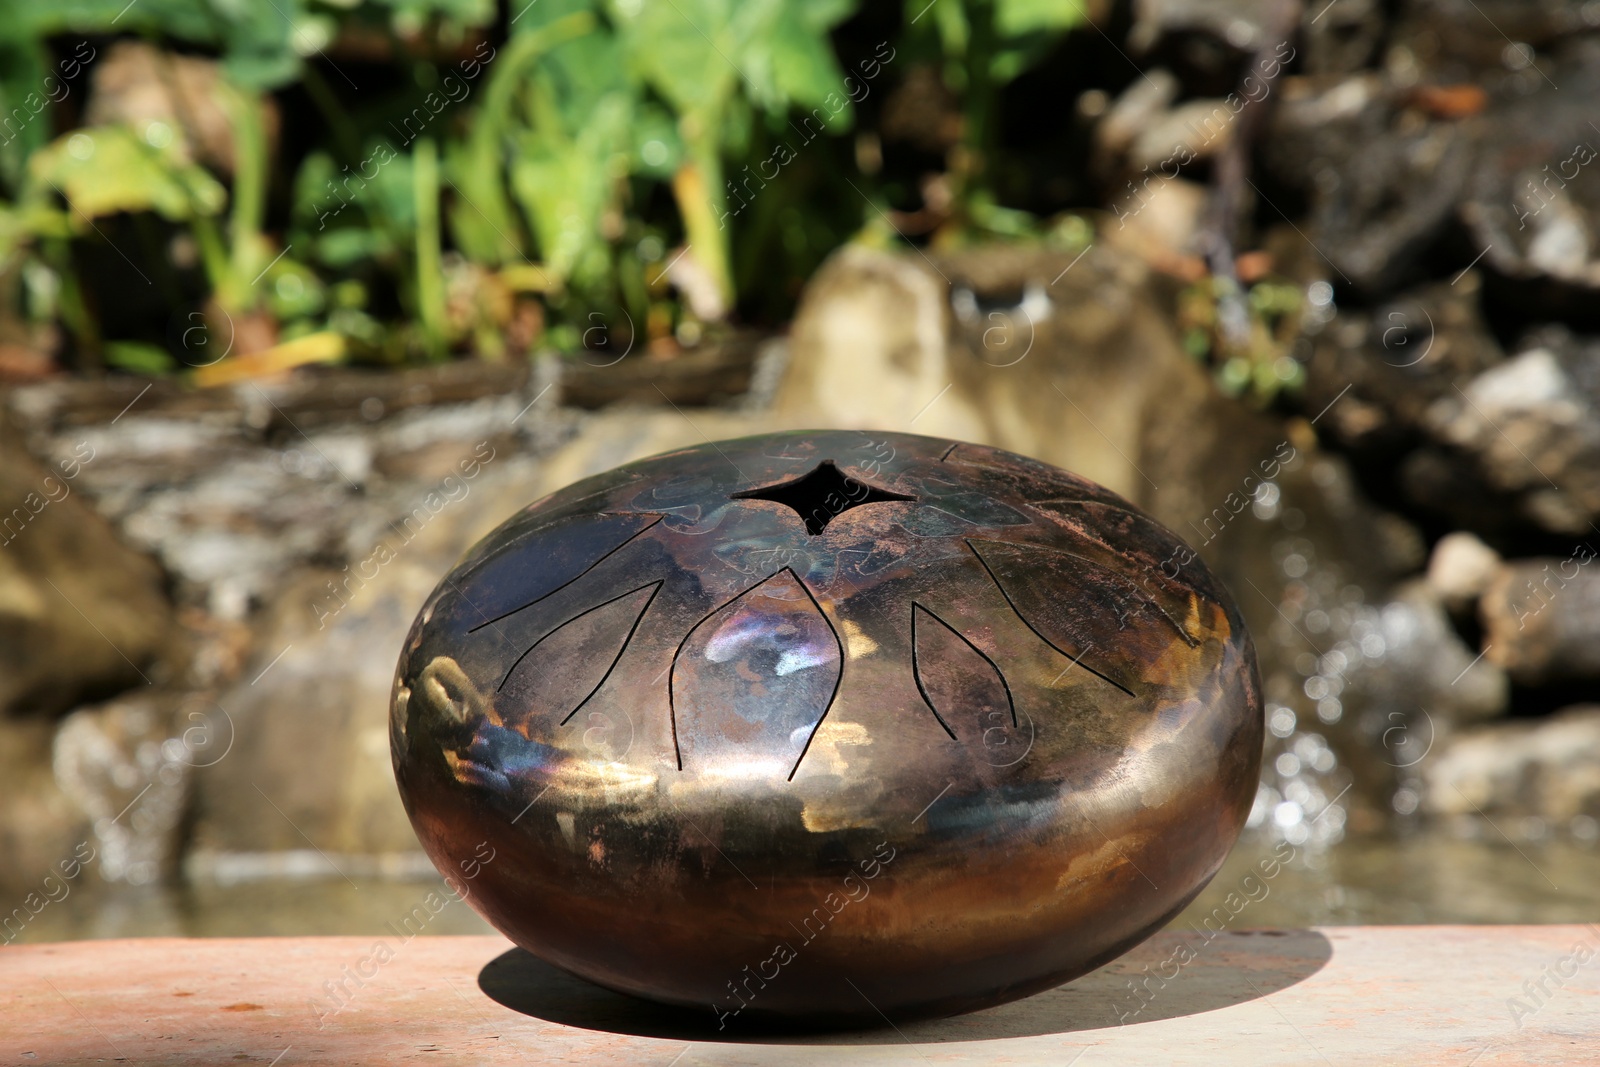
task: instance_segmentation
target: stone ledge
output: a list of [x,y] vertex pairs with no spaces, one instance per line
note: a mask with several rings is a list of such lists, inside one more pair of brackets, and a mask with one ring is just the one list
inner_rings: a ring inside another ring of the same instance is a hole
[[170,939],[70,942],[0,948],[0,1045],[9,1063],[266,1064],[477,1063],[788,1064],[814,1063],[919,1064],[1308,1064],[1557,1064],[1587,1061],[1600,1045],[1600,925],[1485,927],[1431,926],[1238,931],[1213,936],[1168,930],[1091,976],[1025,1000],[968,1016],[857,1033],[795,1036],[717,1028],[712,1013],[675,1012],[597,989],[533,960],[498,937]]

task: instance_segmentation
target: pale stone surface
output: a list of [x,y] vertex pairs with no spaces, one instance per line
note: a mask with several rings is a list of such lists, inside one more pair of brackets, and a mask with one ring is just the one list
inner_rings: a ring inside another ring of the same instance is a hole
[[388,706],[395,662],[412,619],[439,580],[476,541],[532,501],[571,482],[645,455],[702,442],[701,430],[720,438],[759,432],[769,420],[731,413],[696,412],[692,420],[670,410],[621,410],[588,417],[585,432],[545,459],[498,451],[472,479],[456,477],[448,494],[398,519],[376,546],[361,552],[347,569],[314,573],[285,589],[272,609],[256,662],[218,702],[237,738],[232,754],[197,775],[193,871],[207,871],[236,862],[235,855],[310,848],[345,857],[366,856],[375,864],[418,848],[394,785],[388,738]]
[[1600,360],[1600,346],[1556,328],[1538,334],[1539,342],[1432,403],[1424,414],[1424,425],[1439,440],[1474,456],[1488,485],[1508,493],[1526,493],[1525,510],[1548,530],[1580,536],[1590,533],[1589,522],[1600,510],[1600,473],[1595,462],[1600,455],[1600,411],[1594,391]]
[[995,246],[967,250],[958,258],[925,260],[850,246],[826,262],[809,284],[792,328],[790,368],[777,394],[774,413],[784,424],[891,430],[991,444],[1064,467],[1119,492],[1176,529],[1210,514],[1259,461],[1273,457],[1282,429],[1220,395],[1186,353],[1160,308],[1147,269],[1132,257],[1093,245],[1080,260],[1064,253]]
[[1427,571],[1427,581],[1449,605],[1460,606],[1475,600],[1491,585],[1501,561],[1500,556],[1473,533],[1465,531],[1452,531],[1437,542],[1429,559]]
[[1462,733],[1445,741],[1421,770],[1428,787],[1425,799],[1427,810],[1440,815],[1479,814],[1533,817],[1561,823],[1579,816],[1600,817],[1600,705],[1573,707],[1547,719],[1506,722]]
[[1597,537],[1579,544],[1569,557],[1519,560],[1500,568],[1478,605],[1484,628],[1485,658],[1501,665],[1514,680],[1535,684],[1554,679],[1600,678],[1600,564],[1595,563]]
[[735,1019],[720,1031],[712,1013],[670,1011],[599,990],[519,955],[503,959],[510,945],[498,937],[299,938],[190,941],[171,939],[31,945],[9,948],[0,1044],[19,1063],[213,1064],[240,1061],[284,1064],[481,1063],[718,1065],[789,1064],[986,1064],[1047,1065],[1127,1063],[1265,1065],[1536,1065],[1587,1062],[1600,1039],[1600,992],[1595,982],[1600,926],[1358,927],[1226,932],[1212,937],[1167,931],[1090,976],[1021,1001],[967,1016],[843,1034],[788,1036],[741,1032]]

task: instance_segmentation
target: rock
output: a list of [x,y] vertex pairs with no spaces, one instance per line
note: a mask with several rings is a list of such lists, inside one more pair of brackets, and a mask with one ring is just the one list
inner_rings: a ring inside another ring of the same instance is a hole
[[110,458],[82,438],[61,445],[47,467],[33,461],[17,438],[0,426],[0,643],[0,715],[21,713],[54,714],[78,702],[169,676],[181,661],[181,646],[160,568],[150,559],[126,547],[79,493],[98,464],[106,465]]
[[613,403],[660,404],[663,398],[681,406],[701,406],[725,402],[744,393],[749,387],[761,340],[756,333],[739,333],[725,339],[709,341],[664,360],[646,354],[642,341],[633,346],[635,350],[620,357],[596,351],[585,352],[561,361],[560,386],[562,404],[593,410]]
[[447,483],[393,510],[384,535],[350,557],[353,562],[338,570],[308,573],[282,590],[268,611],[254,666],[216,701],[237,734],[231,755],[197,772],[194,841],[201,867],[238,854],[317,849],[331,855],[373,856],[414,851],[416,842],[395,790],[389,756],[387,712],[394,665],[412,619],[437,582],[477,539],[542,492],[537,463],[528,457],[496,452],[486,458],[464,448],[457,474]]
[[1129,45],[1137,51],[1146,51],[1164,36],[1198,32],[1208,34],[1241,52],[1258,47],[1271,18],[1275,0],[1139,0],[1134,4],[1135,22],[1129,33]]
[[1600,25],[1600,12],[1563,0],[1408,0],[1400,5],[1393,36],[1396,43],[1420,62],[1419,75],[1437,81],[1459,79],[1471,74],[1525,70],[1534,50],[1557,53]]
[[[1212,73],[1273,42],[1265,40],[1280,0],[1139,0],[1133,5],[1135,20],[1127,41],[1134,52],[1144,52],[1162,43],[1178,47],[1198,73]],[[1385,14],[1376,0],[1325,1],[1302,5],[1299,35],[1295,43],[1306,50],[1304,68],[1314,73],[1343,72],[1364,66],[1387,28]]]
[[[1460,265],[1479,262],[1510,279],[1555,280],[1561,285],[1516,289],[1518,312],[1526,314],[1537,300],[1549,309],[1579,312],[1600,280],[1600,166],[1600,138],[1589,124],[1600,87],[1600,41],[1580,38],[1556,57],[1533,59],[1528,37],[1506,37],[1469,3],[1449,29],[1493,49],[1471,60],[1441,53],[1441,30],[1420,30],[1391,49],[1387,72],[1339,78],[1302,76],[1288,80],[1263,143],[1264,160],[1273,177],[1308,194],[1311,204],[1310,234],[1345,281],[1375,297],[1416,271],[1426,254],[1447,251],[1454,227],[1463,223],[1472,237]],[[1453,81],[1468,92],[1459,101],[1442,95]]]
[[1483,117],[1487,124],[1460,217],[1469,225],[1476,248],[1485,249],[1485,262],[1501,273],[1512,278],[1551,279],[1591,295],[1600,285],[1600,138],[1590,123],[1600,91],[1600,74],[1593,68],[1600,53],[1599,45],[1580,62],[1564,63],[1550,72],[1553,85],[1538,77],[1535,91],[1507,101]]
[[1423,424],[1440,441],[1473,456],[1485,481],[1494,489],[1519,496],[1525,516],[1546,529],[1565,534],[1581,534],[1600,513],[1600,339],[1579,341],[1559,327],[1549,327],[1530,339],[1530,346],[1503,364],[1483,372],[1463,386],[1441,394],[1424,412]]
[[123,414],[151,415],[208,426],[221,425],[237,433],[319,428],[329,424],[372,423],[405,411],[449,406],[525,389],[531,377],[527,363],[465,360],[424,367],[375,370],[339,367],[305,367],[288,376],[261,383],[245,382],[229,387],[198,390],[181,385],[176,379],[141,380],[130,376],[99,379],[61,379],[45,384],[12,390],[6,399],[19,422],[35,434],[58,434],[78,427],[108,424]]
[[1470,273],[1454,282],[1422,286],[1368,311],[1342,309],[1313,341],[1302,410],[1318,414],[1319,427],[1372,467],[1393,472],[1405,497],[1454,524],[1497,535],[1529,524],[1562,534],[1578,534],[1600,514],[1600,339],[1580,338],[1555,325],[1528,334],[1515,358],[1506,360],[1479,310],[1480,284]]
[[1313,340],[1301,410],[1318,417],[1318,429],[1357,453],[1391,457],[1397,449],[1412,446],[1423,428],[1428,405],[1441,398],[1456,395],[1454,384],[1495,367],[1505,357],[1488,329],[1480,309],[1480,281],[1471,274],[1456,284],[1432,283],[1401,293],[1369,310],[1340,308]]
[[0,718],[0,813],[0,851],[7,859],[0,867],[0,891],[5,892],[5,911],[0,912],[0,941],[9,941],[19,931],[3,922],[30,892],[45,895],[54,887],[43,884],[47,876],[61,877],[60,864],[72,861],[79,845],[92,852],[95,843],[87,817],[55,780],[51,767],[51,744],[55,723],[39,719],[15,720]]
[[1159,67],[1129,85],[1110,107],[1094,130],[1093,171],[1109,184],[1108,198],[1119,216],[1143,203],[1153,188],[1173,180],[1182,167],[1197,159],[1211,158],[1228,144],[1237,111],[1222,98],[1201,98],[1175,102],[1180,90],[1176,76]]
[[52,745],[52,761],[56,782],[91,821],[100,880],[143,886],[176,872],[179,824],[187,808],[189,778],[195,766],[219,762],[228,755],[233,741],[231,722],[204,695],[142,692],[76,711],[63,720]]
[[1111,104],[1095,127],[1093,135],[1096,171],[1107,178],[1124,169],[1128,155],[1141,133],[1171,108],[1181,89],[1177,77],[1161,67],[1145,72],[1144,77],[1133,80]]
[[358,372],[312,375],[199,393],[150,386],[148,395],[76,382],[49,383],[13,393],[10,406],[30,429],[35,450],[63,453],[79,440],[99,458],[86,466],[78,483],[131,542],[162,560],[173,577],[177,598],[224,619],[241,620],[278,593],[285,573],[367,552],[393,517],[449,476],[464,451],[502,449],[559,435],[560,417],[552,417],[555,367],[543,367],[536,374],[493,367],[467,372],[459,365],[398,373],[390,380]]
[[1443,518],[1448,524],[1503,538],[1525,533],[1527,525],[1518,495],[1498,490],[1486,484],[1477,465],[1471,457],[1444,446],[1425,443],[1400,459],[1397,468],[1397,481],[1404,498],[1423,513]]
[[[1066,467],[1124,494],[1176,529],[1207,515],[1283,441],[1280,428],[1224,398],[1181,347],[1159,304],[1149,271],[1137,259],[1097,245],[1081,257],[1023,247],[990,246],[930,260],[849,247],[828,261],[808,286],[792,328],[790,366],[776,396],[774,416],[790,424],[893,429],[991,444]],[[1220,436],[1214,429],[1226,422],[1233,432]]]
[[394,655],[405,631],[404,613],[415,610],[437,580],[444,559],[415,554],[389,565],[336,620],[318,632],[314,610],[327,596],[326,579],[308,578],[292,584],[276,608],[274,624],[268,627],[251,680],[223,694],[219,701],[237,732],[236,751],[218,767],[201,771],[197,778],[194,850],[223,854],[318,849],[336,854],[409,851],[414,845],[392,785],[387,753],[387,734],[377,713],[386,699]]
[[1501,562],[1499,554],[1470,532],[1456,531],[1443,536],[1435,546],[1428,563],[1427,582],[1453,611],[1476,601],[1486,590],[1498,572]]
[[1442,743],[1421,769],[1426,787],[1422,810],[1439,816],[1518,816],[1565,822],[1581,816],[1600,817],[1600,705],[1571,707],[1545,720],[1504,723],[1465,732]]
[[1368,66],[1389,27],[1383,5],[1377,0],[1358,0],[1348,3],[1308,3],[1303,6],[1299,40],[1304,50],[1303,68],[1311,75],[1330,75],[1350,73]]
[[1409,121],[1398,121],[1392,88],[1368,73],[1342,80],[1289,78],[1262,140],[1263,158],[1272,177],[1308,194],[1311,204],[1309,234],[1342,279],[1370,295],[1394,288],[1418,265],[1420,258],[1443,235],[1468,187],[1476,146],[1471,133],[1458,122],[1428,122],[1416,113]]
[[1597,538],[1579,543],[1568,557],[1512,561],[1500,568],[1478,603],[1484,630],[1485,658],[1501,666],[1517,681],[1535,685],[1550,680],[1600,677],[1600,571],[1595,564]]
[[[478,464],[472,475],[458,468],[449,489],[389,504],[391,522],[372,528],[370,543],[350,549],[351,564],[337,571],[311,571],[282,591],[268,609],[256,662],[217,702],[237,736],[227,760],[197,770],[192,853],[185,864],[193,872],[300,869],[277,857],[319,849],[344,871],[412,872],[416,841],[394,786],[389,750],[388,705],[396,660],[414,616],[438,582],[475,542],[517,510],[556,488],[630,460],[708,439],[747,435],[775,425],[770,416],[699,410],[692,417],[670,410],[621,408],[585,417],[582,432],[565,446],[540,459],[508,450]],[[330,861],[312,855],[306,859],[318,868]],[[457,462],[471,462],[476,454],[466,450]]]
[[1170,263],[1175,255],[1196,252],[1197,240],[1209,200],[1209,191],[1198,183],[1179,178],[1150,184],[1139,197],[1117,203],[1118,216],[1115,227],[1108,221],[1101,239],[1158,267]]

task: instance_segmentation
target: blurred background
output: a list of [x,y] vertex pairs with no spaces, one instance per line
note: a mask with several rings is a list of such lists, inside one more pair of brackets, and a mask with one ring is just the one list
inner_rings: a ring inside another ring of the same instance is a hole
[[[1242,604],[1261,656],[1269,731],[1259,795],[1243,843],[1189,918],[1227,906],[1234,925],[1592,920],[1600,780],[1600,3],[1547,0],[812,0],[270,0],[2,0],[0,16],[0,941],[148,935],[380,933],[440,884],[407,824],[392,780],[385,722],[392,669],[409,620],[459,554],[518,507],[576,478],[658,450],[781,427],[866,427],[988,442],[1068,467],[1118,490],[1193,543]],[[1294,855],[1241,910],[1224,902],[1248,870]],[[487,929],[455,902],[433,916],[430,933]]]

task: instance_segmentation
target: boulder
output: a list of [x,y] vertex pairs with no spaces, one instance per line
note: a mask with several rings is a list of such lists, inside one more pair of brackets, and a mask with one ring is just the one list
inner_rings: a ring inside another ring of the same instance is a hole
[[224,620],[242,621],[280,592],[284,574],[369,551],[388,521],[449,475],[465,449],[504,447],[551,430],[550,401],[529,403],[547,390],[525,366],[517,373],[498,365],[452,364],[382,375],[345,370],[197,392],[160,385],[129,391],[119,383],[50,382],[17,391],[8,399],[36,451],[66,453],[79,441],[98,458],[84,466],[78,485],[130,543],[161,560],[172,577],[175,597]]
[[1392,456],[1397,449],[1411,446],[1421,433],[1429,405],[1445,397],[1456,397],[1455,385],[1497,366],[1505,357],[1488,329],[1480,309],[1481,280],[1470,273],[1455,284],[1431,283],[1395,295],[1371,309],[1340,308],[1332,322],[1315,336],[1306,370],[1307,380],[1302,405],[1309,413],[1327,412],[1318,422],[1319,429],[1355,452]]
[[1534,685],[1549,681],[1600,678],[1600,564],[1595,563],[1597,537],[1578,544],[1569,556],[1512,561],[1498,570],[1478,604],[1484,630],[1485,658],[1501,666],[1518,682]]
[[1487,590],[1499,571],[1501,563],[1500,555],[1469,531],[1453,531],[1440,539],[1435,545],[1428,562],[1427,581],[1432,590],[1454,611],[1475,602]]
[[1476,144],[1472,131],[1458,122],[1397,121],[1402,96],[1378,74],[1364,73],[1343,78],[1287,79],[1262,141],[1263,159],[1270,177],[1306,193],[1311,205],[1308,233],[1341,280],[1373,297],[1401,284],[1450,225],[1469,185]]
[[[1475,248],[1484,250],[1484,261],[1506,278],[1553,282],[1549,289],[1592,301],[1600,282],[1600,136],[1591,123],[1600,87],[1596,44],[1591,38],[1586,49],[1577,49],[1564,61],[1521,70],[1530,91],[1504,94],[1482,117],[1471,175],[1458,213],[1470,231]],[[1507,45],[1504,40],[1497,47],[1517,61],[1514,50],[1527,48],[1527,44]]]
[[[1600,83],[1594,38],[1577,37],[1553,56],[1537,56],[1527,37],[1506,37],[1472,2],[1417,6],[1458,9],[1461,18],[1412,22],[1396,36],[1383,73],[1296,77],[1286,82],[1262,149],[1270,176],[1304,192],[1311,202],[1309,233],[1343,280],[1374,298],[1423,267],[1430,252],[1465,250],[1460,263],[1481,261],[1504,278],[1557,282],[1544,289],[1518,289],[1522,312],[1533,299],[1572,311],[1580,311],[1600,281],[1600,247],[1595,243],[1600,207],[1600,139],[1589,124]],[[1550,42],[1555,19],[1528,28]],[[1454,247],[1449,240],[1464,226],[1471,239]],[[1539,5],[1513,4],[1526,15]],[[1561,17],[1577,22],[1571,5]]]
[[1600,518],[1600,339],[1577,339],[1560,327],[1550,327],[1533,336],[1520,353],[1434,400],[1425,411],[1423,423],[1438,440],[1472,457],[1483,479],[1496,490],[1518,496],[1525,515],[1547,530],[1569,534],[1585,533],[1593,519]]
[[1176,527],[1210,514],[1259,461],[1270,460],[1284,440],[1283,428],[1220,395],[1201,368],[1183,352],[1162,308],[1159,284],[1136,258],[1092,245],[1081,258],[1042,248],[987,246],[927,259],[848,247],[827,262],[809,284],[791,329],[790,366],[776,396],[774,416],[791,424],[888,429],[988,443],[1066,467],[1121,493]]
[[1380,608],[1378,632],[1383,642],[1383,653],[1367,667],[1364,684],[1384,694],[1385,703],[1404,710],[1423,707],[1438,725],[1470,722],[1494,717],[1508,710],[1509,682],[1498,664],[1468,647],[1455,632],[1439,595],[1423,580],[1403,583]]
[[160,566],[125,545],[77,491],[88,471],[107,458],[81,439],[51,455],[48,467],[34,460],[16,437],[0,426],[0,714],[54,714],[79,702],[168,677],[181,660],[181,645]]
[[[1128,34],[1128,47],[1136,54],[1152,51],[1171,56],[1195,80],[1210,88],[1232,88],[1229,81],[1251,53],[1273,44],[1268,39],[1273,23],[1282,18],[1280,0],[1138,0],[1133,5],[1134,23]],[[1351,70],[1366,65],[1387,27],[1383,6],[1375,0],[1342,0],[1333,4],[1302,4],[1299,31],[1293,44],[1303,51],[1305,69],[1318,73]]]
[[[63,874],[59,864],[72,862],[80,844],[90,853],[95,845],[89,818],[55,780],[51,763],[51,746],[55,723],[41,719],[14,720],[0,718],[0,813],[0,854],[6,858],[0,865],[0,888],[6,902],[0,921],[30,893],[47,894],[44,878]],[[16,928],[0,927],[0,941],[8,941],[19,932]],[[81,860],[87,851],[76,855]]]
[[1586,705],[1567,709],[1547,719],[1498,724],[1465,732],[1442,743],[1421,769],[1426,788],[1422,810],[1438,816],[1517,816],[1564,822],[1580,817],[1600,817],[1600,706]]

